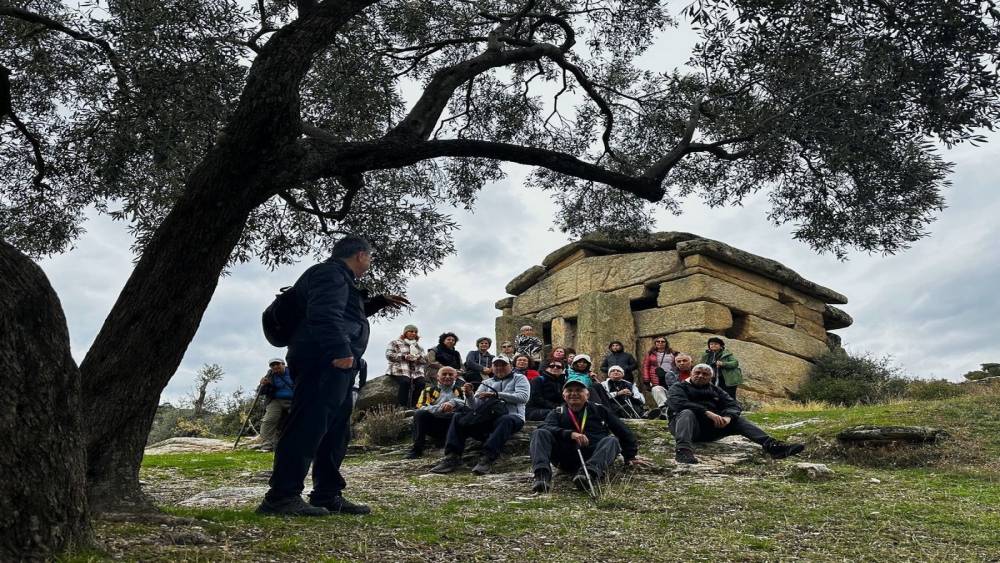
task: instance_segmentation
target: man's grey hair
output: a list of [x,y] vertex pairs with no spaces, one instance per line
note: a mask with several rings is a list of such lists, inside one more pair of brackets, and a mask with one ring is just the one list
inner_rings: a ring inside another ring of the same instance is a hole
[[[684,353],[680,353],[675,356],[675,358],[685,357],[689,359],[693,359],[691,355]],[[701,364],[704,365],[706,364]]]
[[438,370],[437,375],[439,376],[444,373],[451,373],[457,376],[458,374],[457,370],[455,368],[448,366],[443,366]]
[[703,363],[701,363],[696,365],[691,369],[692,373],[695,371],[702,370],[706,370],[712,374],[713,370],[711,366],[707,364]]
[[370,242],[366,239],[362,237],[354,235],[346,235],[334,244],[332,251],[332,258],[345,259],[350,258],[360,252],[371,252],[372,248]]

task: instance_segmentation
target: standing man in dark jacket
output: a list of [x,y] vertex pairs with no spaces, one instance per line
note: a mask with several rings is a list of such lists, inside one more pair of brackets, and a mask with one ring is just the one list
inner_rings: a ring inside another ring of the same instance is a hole
[[676,441],[676,462],[691,464],[699,463],[693,454],[692,445],[694,441],[707,442],[731,435],[741,435],[758,444],[775,460],[798,454],[805,449],[802,444],[786,444],[773,438],[751,422],[742,417],[739,403],[718,386],[712,384],[713,372],[712,367],[706,364],[699,364],[691,370],[691,375],[687,380],[673,384],[668,391],[668,408],[669,428]]
[[551,359],[541,374],[531,381],[531,393],[526,408],[526,420],[543,421],[553,409],[562,404],[562,387],[565,380],[565,366],[562,360]]
[[589,390],[581,380],[569,378],[563,386],[563,398],[566,404],[551,411],[541,426],[532,433],[530,444],[530,452],[535,478],[532,489],[536,492],[549,492],[552,483],[551,462],[568,471],[578,471],[572,481],[578,489],[585,490],[588,485],[587,476],[580,464],[580,450],[592,480],[601,479],[621,453],[627,465],[635,463],[638,447],[638,443],[633,433],[605,406],[588,402]]
[[[363,238],[347,235],[334,245],[331,258],[308,269],[293,285],[303,315],[288,348],[289,367],[295,375],[295,391],[288,423],[277,444],[269,491],[256,511],[263,514],[321,516],[332,513],[367,514],[370,508],[346,501],[341,493],[346,484],[339,470],[350,438],[350,416],[353,406],[351,390],[369,340],[368,316],[385,307],[397,307],[410,304],[404,297],[382,295],[369,299],[355,282],[369,270],[372,258],[371,245]],[[313,486],[308,505],[301,497],[305,477],[311,464],[313,472]]]
[[624,346],[621,341],[612,341],[608,347],[609,353],[605,356],[600,368],[602,374],[607,375],[611,366],[617,365],[623,368],[626,380],[631,383],[635,381],[635,373],[638,367],[637,361],[632,354],[624,350]]

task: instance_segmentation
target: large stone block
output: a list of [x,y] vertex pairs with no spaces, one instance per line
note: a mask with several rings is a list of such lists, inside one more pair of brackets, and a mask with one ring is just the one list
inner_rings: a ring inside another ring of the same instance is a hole
[[670,231],[637,235],[626,238],[616,236],[611,237],[604,233],[598,232],[589,233],[577,241],[572,242],[552,252],[543,259],[542,265],[548,268],[552,268],[569,259],[598,254],[629,253],[665,250],[674,250],[678,242],[697,239],[698,236],[690,233]]
[[702,255],[732,264],[774,280],[818,299],[825,303],[846,304],[848,299],[838,292],[807,280],[789,268],[774,260],[769,259],[732,247],[721,242],[708,239],[696,239],[678,243],[676,248],[682,257],[694,255]]
[[736,319],[732,336],[737,339],[764,345],[776,350],[794,355],[811,361],[830,350],[825,340],[820,340],[800,331],[773,323],[769,321],[751,315]]
[[514,300],[513,315],[530,314],[578,299],[581,295],[593,291],[608,292],[642,284],[649,280],[681,269],[681,261],[676,251],[656,251],[591,257],[585,258],[549,275],[521,293]]
[[610,342],[616,340],[629,343],[635,341],[635,326],[629,300],[624,297],[594,291],[582,295],[579,300],[580,304],[575,347],[578,353],[590,354],[595,366],[599,365],[607,351],[607,347]]
[[[561,317],[574,319],[578,316],[579,304],[578,300],[574,300],[531,314],[531,316],[543,322],[547,322],[556,318]],[[633,301],[653,298],[655,294],[653,290],[643,285],[637,285],[611,291],[610,294],[621,296]]]
[[495,308],[499,310],[509,309],[512,308],[513,304],[514,297],[510,296],[498,300],[495,304]]
[[709,301],[727,306],[734,311],[758,316],[786,326],[794,326],[795,316],[790,307],[770,298],[725,281],[702,274],[695,274],[661,284],[657,303],[661,307],[696,301]]
[[[798,357],[780,352],[759,344],[724,337],[724,336],[698,332],[682,332],[668,336],[672,349],[690,354],[697,362],[706,349],[707,338],[714,336],[719,336],[725,340],[727,347],[739,361],[744,372],[745,384],[740,388],[765,397],[776,398],[787,398],[791,392],[795,392],[807,378],[814,364]],[[642,338],[636,343],[639,350],[648,351],[652,346],[652,338]]]
[[575,347],[576,333],[576,323],[560,316],[552,320],[550,332],[551,334],[551,343],[552,347]]
[[515,337],[519,334],[521,326],[530,325],[535,329],[535,334],[540,337],[543,333],[543,323],[535,318],[519,316],[502,316],[496,318],[495,324],[496,338],[494,345],[496,350],[499,350],[500,343],[506,340],[513,341]]
[[678,332],[695,331],[722,332],[730,328],[733,323],[732,315],[727,307],[711,302],[701,301],[633,312],[637,336],[654,336]]
[[827,305],[823,314],[824,320],[824,326],[829,330],[834,330],[849,327],[853,322],[853,318],[847,313],[839,308]]
[[[546,273],[546,269],[542,266],[535,265],[520,274],[510,281],[505,287],[505,291],[512,295],[518,295],[536,283]],[[497,307],[502,309],[503,307]]]
[[683,261],[685,266],[689,268],[697,267],[707,269],[722,275],[721,278],[735,284],[778,300],[783,287],[781,283],[747,270],[703,255],[696,254],[684,257]]
[[824,326],[812,322],[797,316],[794,328],[797,331],[802,332],[822,341],[826,341],[826,331]]

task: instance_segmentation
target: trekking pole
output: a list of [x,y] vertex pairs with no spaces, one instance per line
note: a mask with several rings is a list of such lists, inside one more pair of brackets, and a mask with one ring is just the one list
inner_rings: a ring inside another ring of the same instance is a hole
[[233,446],[234,451],[238,446],[239,442],[250,423],[251,416],[261,396],[261,386],[258,386],[256,395],[246,415],[246,418],[236,439]]
[[596,501],[598,497],[595,488],[585,461],[583,457],[581,449],[577,445],[577,451],[581,466],[587,479],[588,484],[589,488],[590,496]]

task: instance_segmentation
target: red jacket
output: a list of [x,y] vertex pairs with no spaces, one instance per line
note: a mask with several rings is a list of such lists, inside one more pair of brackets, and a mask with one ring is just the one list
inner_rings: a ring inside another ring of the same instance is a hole
[[[646,355],[643,365],[643,381],[647,383],[650,387],[661,385],[660,377],[656,373],[656,369],[659,365],[657,354],[658,353],[654,352]],[[671,365],[673,355],[676,355],[676,351],[671,357]]]

